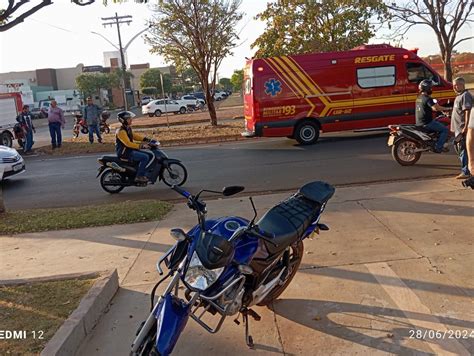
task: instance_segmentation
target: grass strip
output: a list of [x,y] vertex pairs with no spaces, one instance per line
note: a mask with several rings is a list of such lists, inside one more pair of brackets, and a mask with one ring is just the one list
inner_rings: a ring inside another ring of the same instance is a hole
[[[182,144],[193,143],[205,139],[212,141],[214,139],[221,139],[225,137],[239,137],[244,127],[242,120],[238,120],[238,122],[231,122],[214,126],[207,124],[198,124],[178,126],[164,127],[139,131],[140,134],[147,136],[154,137],[160,141],[164,148],[170,143],[174,143],[178,142]],[[110,134],[103,134],[104,144],[99,144],[96,139],[94,143],[90,144],[88,140],[88,136],[81,134],[77,139],[69,138],[64,140],[60,149],[52,150],[50,146],[41,147],[35,150],[40,153],[54,156],[80,154],[96,153],[111,152],[115,152],[115,135],[112,131]]]
[[71,207],[48,209],[39,209],[23,210],[8,212],[0,215],[0,235],[8,235],[22,233],[81,228],[97,226],[102,226],[118,224],[126,224],[150,221],[155,220],[160,220],[171,210],[172,206],[170,203],[153,200],[143,200],[141,201],[129,201],[100,205],[77,207]]
[[83,297],[93,285],[95,279],[75,279],[69,280],[34,283],[20,286],[0,286],[0,317],[2,330],[22,332],[21,336],[26,335],[25,339],[0,339],[0,355],[38,355],[62,324],[77,307]]

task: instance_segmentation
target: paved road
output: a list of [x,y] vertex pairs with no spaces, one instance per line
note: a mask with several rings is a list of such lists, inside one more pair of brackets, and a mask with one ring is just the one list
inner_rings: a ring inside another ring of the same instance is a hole
[[[295,146],[295,141],[286,139],[266,139],[223,144],[166,149],[169,156],[181,159],[189,170],[189,178],[185,188],[196,193],[200,188],[218,189],[223,186],[237,184],[246,186],[246,192],[269,192],[286,190],[299,187],[304,183],[313,180],[324,180],[338,185],[379,181],[387,181],[458,174],[458,162],[454,154],[425,154],[416,166],[410,167],[401,167],[392,160],[384,134],[350,134],[325,135],[318,145],[310,146]],[[42,159],[38,157],[27,157],[27,172],[3,183],[5,204],[8,209],[72,206],[125,200],[148,199],[152,198],[168,200],[178,198],[176,194],[162,183],[144,188],[127,188],[118,195],[109,195],[100,188],[99,182],[95,177],[97,166],[95,155],[78,157]]]

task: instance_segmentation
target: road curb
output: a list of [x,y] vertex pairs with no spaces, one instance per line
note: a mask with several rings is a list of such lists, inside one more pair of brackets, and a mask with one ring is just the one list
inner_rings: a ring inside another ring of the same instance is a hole
[[[92,329],[96,326],[100,318],[119,287],[117,269],[109,271],[75,275],[68,276],[78,276],[85,278],[92,276],[97,276],[98,278],[86,295],[82,299],[79,305],[57,331],[50,341],[46,345],[40,355],[43,356],[65,356],[74,355],[87,336],[91,333]],[[23,281],[53,280],[66,279],[67,274],[61,276],[40,278],[24,280]]]

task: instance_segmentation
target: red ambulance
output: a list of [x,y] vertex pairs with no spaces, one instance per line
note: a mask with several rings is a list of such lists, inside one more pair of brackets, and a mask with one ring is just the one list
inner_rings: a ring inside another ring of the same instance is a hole
[[302,144],[313,144],[318,140],[320,132],[324,132],[386,129],[389,124],[411,124],[415,123],[414,112],[419,82],[424,79],[432,79],[435,83],[432,96],[442,105],[454,99],[455,95],[451,84],[444,79],[432,68],[417,56],[417,50],[408,50],[384,44],[361,46],[348,51],[309,54],[248,60],[244,72],[244,103],[245,129],[244,136],[285,137],[293,138]]

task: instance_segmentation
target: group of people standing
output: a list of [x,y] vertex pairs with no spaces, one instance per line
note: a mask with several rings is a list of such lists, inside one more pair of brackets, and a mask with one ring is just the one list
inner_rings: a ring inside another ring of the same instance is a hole
[[[52,100],[48,112],[48,124],[51,141],[51,148],[54,149],[61,148],[62,142],[62,130],[64,129],[66,121],[64,116],[64,112],[57,104],[56,100]],[[89,141],[92,145],[94,141],[94,133],[96,134],[99,143],[103,143],[99,127],[101,110],[99,106],[93,103],[92,98],[88,96],[87,103],[83,110],[83,115],[87,122],[89,131]],[[24,105],[21,113],[17,116],[16,120],[24,131],[25,140],[24,142],[23,153],[28,154],[32,151],[32,147],[34,143],[33,134],[36,130],[33,124],[33,116],[30,111],[29,105]]]

